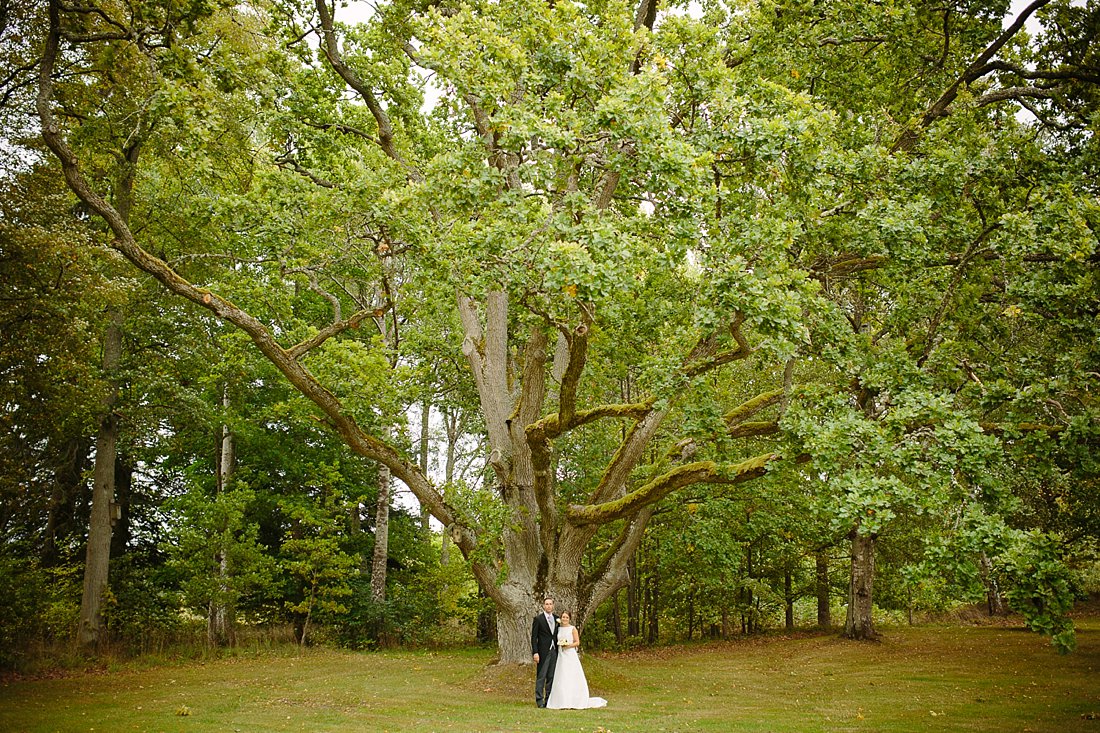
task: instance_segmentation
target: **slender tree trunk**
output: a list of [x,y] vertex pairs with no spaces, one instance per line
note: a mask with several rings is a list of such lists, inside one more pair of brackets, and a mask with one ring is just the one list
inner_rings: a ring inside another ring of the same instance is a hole
[[[493,610],[484,604],[478,614],[477,623],[477,639],[479,643],[490,643],[497,639],[498,633],[496,616]],[[478,598],[485,599],[488,597],[484,590],[479,587]]]
[[375,518],[375,540],[372,560],[371,583],[371,600],[379,603],[386,600],[386,582],[388,551],[388,526],[392,478],[389,468],[379,463],[378,470],[378,493]]
[[41,559],[43,567],[54,567],[61,562],[61,547],[66,539],[72,534],[77,523],[76,516],[77,501],[84,489],[84,473],[88,465],[91,442],[84,437],[70,439],[65,443],[59,463],[54,473]]
[[815,558],[816,574],[817,620],[817,625],[821,628],[828,628],[832,627],[828,554],[823,550],[817,553]]
[[93,488],[78,636],[81,645],[86,647],[97,646],[103,639],[103,598],[108,584],[115,474],[119,421],[115,409],[118,395],[117,372],[121,357],[122,334],[120,313],[111,311],[109,324],[103,337],[103,372],[111,383],[105,400],[96,442],[96,452],[93,476]]
[[688,623],[687,640],[691,641],[693,637],[695,617],[694,608],[694,592],[690,590],[688,598],[688,609],[687,607]]
[[[383,603],[386,598],[386,589],[390,501],[392,488],[392,474],[390,466],[378,462],[378,492],[375,516],[374,533],[374,543],[371,573],[371,600],[376,603]],[[396,367],[396,359],[398,340],[397,320],[395,315],[392,329],[384,316],[376,320],[382,340],[394,351],[390,363],[391,370]],[[387,425],[382,431],[382,440],[388,443],[392,436],[392,429]],[[392,264],[382,264],[385,272]],[[381,627],[375,631],[381,632]]]
[[988,556],[983,552],[980,558],[980,565],[984,582],[986,586],[986,590],[988,611],[990,616],[1002,616],[1006,615],[1006,608],[1003,597],[998,583],[993,571],[992,564]]
[[[430,431],[430,420],[431,404],[427,400],[423,400],[421,407],[420,437],[419,452],[419,467],[423,475],[428,475]],[[430,513],[426,506],[421,505],[421,527],[425,538],[430,537]]]
[[447,566],[450,561],[450,549],[451,541],[449,533],[446,530],[442,533],[441,542],[440,561],[442,566]]
[[357,501],[348,509],[348,521],[349,531],[353,537],[358,537],[362,532],[362,518],[361,514],[363,506],[361,502]]
[[[445,485],[451,485],[454,480],[458,440],[460,439],[461,424],[458,410],[453,411],[443,409],[443,420],[447,438],[444,475]],[[445,530],[442,535],[441,550],[441,564],[445,566],[449,564],[450,543],[451,539],[449,532]]]
[[[235,641],[233,611],[228,601],[229,596],[228,559],[226,546],[218,546],[215,550],[215,571],[217,575],[217,592],[208,607],[208,643],[212,646],[233,645]],[[218,464],[216,490],[219,497],[227,491],[235,464],[235,443],[234,436],[228,424],[223,424],[221,428],[221,437],[218,455]],[[223,385],[222,407],[227,413],[230,407],[230,401],[228,385]],[[226,530],[223,526],[220,536],[224,538]]]
[[794,620],[793,605],[794,601],[792,572],[788,567],[784,573],[785,613],[785,629],[788,631],[794,631]]
[[613,601],[612,612],[609,620],[610,630],[615,636],[617,644],[621,645],[623,641],[623,628],[621,614],[620,592],[617,590],[613,597]]
[[124,458],[120,457],[116,460],[115,473],[115,504],[117,508],[115,515],[116,520],[113,527],[110,558],[118,558],[124,556],[131,537],[130,526],[130,511],[133,489],[133,477],[134,467]]
[[659,625],[659,588],[660,574],[657,559],[658,553],[653,554],[653,570],[650,576],[646,591],[648,628],[647,641],[651,644],[657,644],[660,638]]
[[641,627],[640,618],[641,614],[640,601],[642,582],[639,570],[637,552],[628,565],[629,581],[626,587],[627,619],[627,632],[628,636],[636,638],[641,635]]
[[743,634],[751,634],[755,631],[753,611],[753,595],[751,583],[753,579],[753,549],[750,543],[746,549],[746,578],[750,581],[743,586],[743,595],[742,605],[744,609],[743,615],[742,630]]
[[847,616],[845,626],[845,637],[858,640],[869,640],[877,637],[873,624],[872,612],[873,602],[873,584],[875,568],[875,535],[860,535],[858,527],[851,532],[851,566]]

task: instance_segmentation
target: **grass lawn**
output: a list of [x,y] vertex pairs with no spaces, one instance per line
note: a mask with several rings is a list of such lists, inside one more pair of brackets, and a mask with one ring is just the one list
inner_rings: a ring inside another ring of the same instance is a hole
[[771,636],[736,642],[664,648],[629,654],[585,654],[583,658],[593,693],[610,699],[608,708],[582,711],[537,710],[533,704],[533,669],[489,666],[492,650],[351,653],[327,650],[246,653],[218,661],[80,674],[61,678],[10,681],[0,686],[0,732],[243,733],[357,731],[476,731],[618,733],[676,731],[970,731],[1039,732],[1100,731],[1100,617],[1078,618],[1078,651],[1059,657],[1046,639],[1018,628],[939,626],[886,629],[882,643],[850,643],[833,635]]

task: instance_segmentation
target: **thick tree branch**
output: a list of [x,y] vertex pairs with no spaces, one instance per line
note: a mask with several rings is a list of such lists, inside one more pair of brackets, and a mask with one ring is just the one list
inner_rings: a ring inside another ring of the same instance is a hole
[[[630,559],[640,546],[648,523],[656,507],[652,505],[641,510],[626,523],[618,535],[591,569],[585,573],[586,578],[594,578],[596,583],[614,583],[617,576],[622,575],[624,583],[626,581],[625,572]],[[589,591],[588,608],[596,608],[602,602],[601,593],[609,596],[615,589],[608,587],[593,586]]]
[[897,139],[891,147],[891,152],[911,149],[916,142],[921,131],[946,114],[949,107],[957,98],[962,87],[971,83],[992,71],[988,64],[994,57],[1024,26],[1027,20],[1035,11],[1051,2],[1051,0],[1035,0],[1022,11],[1017,17],[956,79],[928,108],[915,128],[906,129]]
[[602,405],[586,410],[577,411],[570,425],[566,427],[562,425],[557,413],[549,415],[534,423],[528,424],[526,428],[529,441],[556,438],[568,431],[603,418],[630,419],[636,421],[640,420],[652,410],[653,400],[637,403]]
[[582,307],[582,322],[570,331],[563,330],[568,349],[568,358],[559,390],[559,424],[567,431],[575,419],[577,390],[587,358],[588,336],[592,320],[588,310]]
[[528,424],[525,429],[527,443],[531,450],[536,479],[543,473],[547,482],[551,481],[550,473],[552,449],[552,440],[568,431],[603,418],[631,419],[637,422],[646,416],[652,409],[652,402],[617,405],[604,405],[592,409],[577,412],[568,427],[563,427],[557,413],[548,416],[536,422]]
[[491,382],[492,388],[499,393],[499,398],[506,404],[510,403],[509,356],[508,342],[509,326],[509,298],[506,292],[499,290],[492,290],[487,296],[485,306],[485,325],[484,348],[486,376]]
[[727,412],[723,417],[726,423],[731,429],[761,411],[784,400],[785,390],[781,388],[762,393]]
[[586,505],[570,505],[566,512],[566,519],[571,525],[579,526],[601,524],[627,517],[659,501],[672,492],[686,486],[702,483],[734,484],[760,477],[766,473],[768,465],[781,457],[775,453],[767,453],[732,465],[722,465],[709,461],[692,463],[676,467],[620,498],[602,503]]
[[[522,443],[528,446],[534,483],[533,487],[535,499],[542,521],[539,528],[545,533],[554,531],[560,521],[558,508],[553,499],[553,479],[550,456],[549,442],[532,445],[526,426],[536,420],[543,406],[546,392],[545,362],[548,337],[543,328],[533,325],[523,352],[523,367],[520,395],[514,412],[515,418],[509,425],[513,444]],[[544,537],[544,544],[550,537]]]
[[1064,67],[1056,69],[1038,70],[1030,70],[1016,64],[1000,60],[994,60],[980,70],[983,75],[993,71],[1001,71],[1008,72],[1024,79],[1037,80],[1080,81],[1095,84],[1100,84],[1100,73],[1095,69],[1091,69]]
[[1051,99],[1057,97],[1053,91],[1031,87],[1008,87],[983,93],[974,100],[976,106],[984,106],[1007,100],[1020,100],[1026,98]]
[[[501,348],[489,349],[481,324],[475,301],[459,292],[457,302],[464,333],[462,350],[468,361],[485,418],[491,448],[490,463],[502,481],[507,481],[511,453],[510,442],[508,399],[506,393],[506,381],[502,384],[494,379],[506,368],[501,365],[492,363],[494,359],[507,358],[506,348],[500,354]],[[498,293],[497,307],[501,307],[500,298],[507,297]],[[497,341],[501,338],[498,325]]]
[[631,473],[642,457],[646,448],[663,422],[669,411],[667,407],[662,409],[649,411],[641,420],[634,425],[622,442],[609,463],[592,495],[591,502],[596,503],[604,502],[620,495],[627,484]]
[[657,12],[658,0],[640,0],[635,13],[634,26],[634,30],[637,31],[644,27],[651,31],[653,30]]
[[333,13],[326,0],[315,0],[315,6],[321,21],[321,47],[332,68],[364,101],[378,125],[378,144],[387,156],[401,165],[406,171],[410,179],[416,182],[424,181],[422,174],[404,158],[396,146],[394,140],[394,130],[391,120],[368,83],[357,74],[347,63],[342,54],[335,31]]
[[286,354],[291,359],[299,359],[302,355],[319,346],[329,339],[348,329],[358,329],[366,318],[378,317],[379,313],[377,309],[365,309],[356,312],[348,320],[338,320],[320,330],[313,336],[287,349]]
[[[728,429],[727,437],[738,438],[776,434],[778,431],[778,421],[746,422],[748,418],[772,406],[783,402],[790,387],[786,385],[782,388],[763,393],[752,398],[727,412],[723,417]],[[666,458],[680,458],[687,461],[698,451],[693,438],[687,438],[677,442],[667,453]]]
[[741,330],[745,317],[743,313],[737,312],[729,327],[730,333],[737,344],[737,348],[717,353],[714,345],[717,341],[713,336],[702,339],[693,349],[687,360],[688,364],[684,371],[685,375],[690,378],[707,372],[729,363],[746,358],[752,353],[751,347]]
[[337,188],[336,184],[317,175],[300,164],[292,154],[288,153],[284,153],[275,158],[275,161],[279,166],[289,168],[310,181],[320,187],[331,189]]
[[[831,260],[820,258],[810,266],[811,276],[820,281],[884,267],[890,263],[890,259],[884,255],[859,256],[851,255],[843,255]],[[1032,253],[1019,257],[1019,261],[1037,263],[1065,262],[1065,258],[1050,254]],[[942,259],[925,263],[923,267],[956,267],[967,254],[961,253],[946,256]],[[972,261],[995,261],[1004,259],[1004,254],[993,250],[985,250],[968,257]]]
[[599,183],[597,192],[593,199],[593,205],[596,210],[604,210],[609,206],[613,199],[614,193],[621,178],[621,173],[613,170],[607,170],[601,178]]
[[[659,0],[640,0],[635,12],[634,25],[635,34],[643,28],[652,31],[655,23]],[[641,68],[642,55],[643,49],[639,49],[634,58],[631,65],[631,74],[638,74]]]
[[842,255],[836,258],[820,258],[812,264],[810,268],[811,274],[815,279],[822,280],[834,277],[842,277],[866,270],[877,269],[886,265],[889,261],[887,257],[883,255],[860,256],[856,255]]

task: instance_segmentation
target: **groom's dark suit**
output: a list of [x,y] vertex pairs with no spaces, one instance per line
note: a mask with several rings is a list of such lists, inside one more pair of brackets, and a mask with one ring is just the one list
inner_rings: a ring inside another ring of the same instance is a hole
[[537,707],[545,707],[550,694],[553,683],[557,652],[556,638],[558,623],[558,618],[554,616],[552,625],[548,623],[545,614],[540,612],[532,621],[531,641],[532,655],[539,654],[539,660],[537,666],[535,689],[535,699]]

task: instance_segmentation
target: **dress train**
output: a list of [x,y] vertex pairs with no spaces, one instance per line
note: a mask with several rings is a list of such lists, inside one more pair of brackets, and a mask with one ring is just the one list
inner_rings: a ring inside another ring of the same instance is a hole
[[562,709],[581,709],[607,706],[607,699],[590,696],[587,682],[576,647],[561,648],[560,644],[572,642],[573,627],[559,627],[559,645],[553,685],[547,704],[547,708]]

